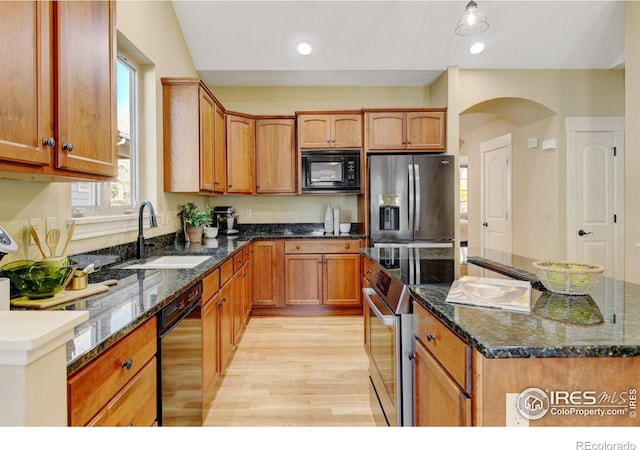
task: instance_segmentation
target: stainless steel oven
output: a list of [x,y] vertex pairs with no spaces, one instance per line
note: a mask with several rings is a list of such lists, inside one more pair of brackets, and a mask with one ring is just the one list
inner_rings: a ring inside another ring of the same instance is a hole
[[372,409],[378,425],[401,426],[413,426],[413,370],[412,355],[413,323],[409,291],[404,284],[384,270],[379,264],[375,264],[372,271],[371,280],[372,287],[362,289],[367,303],[368,325],[368,342],[370,389],[370,397]]

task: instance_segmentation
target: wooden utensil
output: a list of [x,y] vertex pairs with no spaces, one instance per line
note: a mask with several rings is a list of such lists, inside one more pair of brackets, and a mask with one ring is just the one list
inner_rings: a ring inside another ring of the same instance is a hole
[[76,223],[74,218],[72,222],[68,232],[68,235],[64,246],[60,256],[67,256],[66,251],[67,253],[67,248],[71,240],[73,233],[74,232]]
[[44,259],[45,258],[47,257],[45,253],[44,249],[37,233],[36,229],[31,225],[29,227],[31,236],[39,249]]
[[60,229],[54,228],[47,232],[46,238],[46,242],[48,249],[49,247],[50,255],[52,258],[57,256],[56,251],[59,242],[60,236]]

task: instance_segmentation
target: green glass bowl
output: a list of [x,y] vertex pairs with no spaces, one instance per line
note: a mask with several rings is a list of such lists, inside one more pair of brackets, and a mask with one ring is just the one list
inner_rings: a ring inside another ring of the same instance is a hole
[[5,277],[9,278],[12,286],[20,295],[25,296],[31,299],[39,299],[51,297],[65,288],[71,279],[77,266],[77,262],[70,258],[55,259],[45,260],[38,262],[27,260],[14,261],[1,267],[0,270]]

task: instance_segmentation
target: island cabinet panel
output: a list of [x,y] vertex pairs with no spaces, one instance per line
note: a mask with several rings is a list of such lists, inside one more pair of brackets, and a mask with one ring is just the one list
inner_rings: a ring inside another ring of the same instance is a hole
[[283,250],[284,242],[281,240],[274,240],[270,241],[254,241],[253,246],[253,307],[273,307],[281,305],[281,289],[283,278]]
[[297,116],[298,138],[298,144],[299,148],[308,150],[319,149],[342,148],[362,148],[362,114],[358,112],[350,112],[338,113],[331,113],[316,114],[310,113],[299,113]]
[[[480,426],[508,426],[506,410],[507,394],[518,395],[531,388],[538,388],[549,397],[549,406],[542,417],[528,421],[528,426],[606,426],[610,427],[627,426],[638,426],[637,409],[638,382],[640,371],[640,358],[635,357],[545,358],[487,358],[474,350],[473,361],[474,424]],[[588,413],[599,409],[603,414],[579,414],[577,410]]]
[[414,110],[405,110],[365,111],[365,151],[384,151],[441,152],[446,149],[446,109],[416,109]]
[[226,192],[230,194],[251,194],[255,192],[254,171],[255,145],[255,119],[245,116],[233,113],[227,113],[226,117],[227,149],[227,187]]
[[470,426],[472,422],[471,370],[472,355],[470,346],[463,341],[452,331],[423,307],[414,303],[414,374],[414,425],[419,426]]
[[[104,412],[107,417],[119,417],[120,413],[116,412],[116,406],[120,404],[129,405],[128,401],[118,400],[113,403],[115,397],[120,394],[124,395],[125,388],[130,390],[125,398],[141,395],[137,391],[138,385],[143,393],[151,389],[146,377],[137,384],[131,382],[142,369],[155,359],[156,351],[156,320],[154,316],[141,325],[76,373],[69,376],[67,383],[68,409],[69,413],[68,422],[70,426],[85,426],[105,407],[109,408],[109,412]],[[141,415],[130,419],[135,423],[144,422],[143,418],[150,414],[153,409],[153,421],[143,423],[150,427],[156,419],[156,406],[154,401],[137,413]],[[153,389],[155,392],[155,377],[153,377]]]
[[34,179],[46,181],[79,179],[109,181],[117,174],[115,65],[116,61],[115,32],[115,2],[100,1],[76,2],[0,2],[0,53],[2,60],[12,62],[0,68],[0,102],[9,113],[0,115],[0,169],[6,171],[9,177]]
[[224,186],[221,173],[226,170],[224,152],[226,148],[224,122],[224,111],[208,88],[199,78],[163,78],[163,119],[164,165],[164,192],[224,193]]
[[284,118],[276,119],[258,118],[255,123],[256,133],[255,165],[256,185],[256,194],[296,194],[296,175],[295,118]]

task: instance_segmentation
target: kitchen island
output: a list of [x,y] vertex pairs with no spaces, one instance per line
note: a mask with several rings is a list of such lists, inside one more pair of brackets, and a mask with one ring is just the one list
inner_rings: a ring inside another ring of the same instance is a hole
[[[461,400],[455,406],[468,410],[470,424],[478,426],[528,425],[533,426],[557,425],[566,426],[638,426],[637,409],[637,391],[640,386],[640,286],[603,277],[589,296],[565,296],[548,292],[538,284],[529,258],[492,251],[469,250],[469,275],[486,277],[512,277],[533,281],[530,312],[514,312],[483,307],[456,305],[446,302],[450,285],[423,285],[411,287],[414,309],[426,318],[426,326],[432,339],[419,335],[421,327],[416,325],[417,339],[436,347],[449,345],[444,339],[448,337],[461,345],[463,372],[457,385]],[[584,315],[573,317],[570,313],[579,300],[590,309],[591,317],[600,317],[599,323],[571,323]],[[432,333],[434,324],[446,326],[440,333]]]

